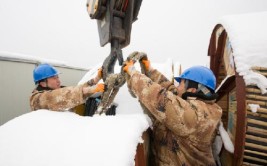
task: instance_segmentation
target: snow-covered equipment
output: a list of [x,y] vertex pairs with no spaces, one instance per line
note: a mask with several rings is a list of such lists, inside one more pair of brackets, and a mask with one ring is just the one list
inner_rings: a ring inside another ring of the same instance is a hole
[[228,16],[223,17],[215,27],[211,35],[208,54],[210,57],[210,67],[216,77],[217,83],[217,87],[216,91],[219,96],[217,103],[223,108],[222,122],[227,131],[234,146],[234,153],[232,154],[224,149],[220,154],[220,158],[222,165],[266,165],[267,163],[267,115],[267,62],[267,35],[266,31],[267,27],[267,12],[254,13]]

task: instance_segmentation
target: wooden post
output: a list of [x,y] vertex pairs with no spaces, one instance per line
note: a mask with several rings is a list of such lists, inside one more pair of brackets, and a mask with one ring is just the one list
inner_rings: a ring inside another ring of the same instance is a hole
[[135,166],[146,166],[146,161],[145,157],[143,144],[141,144],[139,143],[137,147],[137,150],[135,158]]
[[241,165],[243,161],[243,157],[245,141],[246,123],[246,98],[245,93],[246,95],[245,87],[245,83],[242,76],[239,76],[238,73],[235,74],[236,78],[236,89],[237,107],[237,115],[236,130],[235,143],[235,147],[234,156],[233,165]]

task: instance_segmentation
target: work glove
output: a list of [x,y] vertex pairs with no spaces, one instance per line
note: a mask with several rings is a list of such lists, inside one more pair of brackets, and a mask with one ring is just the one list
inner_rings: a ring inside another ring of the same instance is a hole
[[88,81],[87,82],[88,85],[91,86],[92,86],[98,83],[101,78],[102,80],[103,73],[103,69],[101,68],[103,67],[99,68],[96,76]]
[[128,61],[126,61],[124,62],[123,71],[127,73],[131,76],[133,73],[134,70],[135,72],[134,61],[132,60]]
[[84,87],[83,89],[83,93],[86,97],[91,94],[90,98],[91,97],[97,97],[101,95],[104,91],[105,89],[105,85],[103,83],[99,83],[97,84],[92,86]]
[[99,68],[97,73],[97,77],[101,79],[103,74],[101,73],[103,72],[102,68],[103,67]]
[[142,52],[138,55],[140,55],[139,60],[141,68],[141,72],[146,75],[152,70],[152,67],[150,62],[147,57],[147,54],[146,53],[142,53]]
[[95,76],[94,81],[95,83],[99,82],[100,78],[101,80],[103,75],[103,71],[102,66],[100,69],[99,67],[96,77]]
[[100,92],[104,92],[105,88],[105,85],[103,83],[99,83],[94,86],[95,87],[93,92],[95,93]]

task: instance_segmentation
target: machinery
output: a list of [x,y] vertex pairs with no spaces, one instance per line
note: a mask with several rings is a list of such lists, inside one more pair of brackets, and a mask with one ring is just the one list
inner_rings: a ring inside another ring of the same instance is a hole
[[132,24],[137,18],[142,1],[143,0],[88,0],[87,5],[87,10],[89,15],[91,19],[97,19],[98,31],[99,32],[100,44],[103,48],[109,42],[111,47],[110,55],[106,58],[103,64],[103,78],[105,81],[109,74],[114,73],[114,66],[117,58],[121,66],[123,62],[122,48],[123,48],[129,45],[130,41],[131,32]]
[[114,67],[117,60],[119,61],[119,65],[122,65],[124,61],[123,59],[122,48],[128,46],[130,42],[132,23],[137,20],[138,15],[142,1],[143,0],[87,0],[87,10],[89,15],[91,19],[96,19],[97,23],[100,41],[100,44],[103,48],[107,43],[110,43],[111,49],[110,53],[104,61],[102,67],[103,75],[103,79],[105,83],[105,91],[102,96],[101,101],[97,109],[96,113],[100,114],[106,111],[114,99],[121,86],[125,83],[126,79],[124,72],[114,74]]

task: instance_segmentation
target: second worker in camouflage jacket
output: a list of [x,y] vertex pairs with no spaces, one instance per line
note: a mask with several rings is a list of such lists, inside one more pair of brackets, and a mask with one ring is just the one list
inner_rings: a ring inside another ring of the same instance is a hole
[[129,71],[129,69],[124,67],[124,69],[130,76],[129,80],[127,81],[129,89],[136,95],[140,102],[146,109],[148,111],[153,123],[152,130],[152,152],[153,156],[151,165],[156,166],[195,166],[200,165],[207,166],[216,165],[212,153],[212,143],[217,125],[220,121],[222,113],[222,109],[215,103],[215,100],[205,100],[194,97],[188,97],[186,100],[177,95],[178,92],[176,87],[161,74],[161,73],[154,69],[150,70],[148,77],[135,70]]

